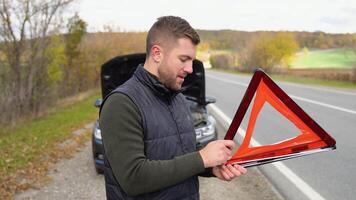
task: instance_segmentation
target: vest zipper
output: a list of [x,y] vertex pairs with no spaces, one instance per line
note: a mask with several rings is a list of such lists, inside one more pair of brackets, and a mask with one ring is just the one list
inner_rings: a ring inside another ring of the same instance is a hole
[[175,124],[176,129],[180,142],[183,153],[187,153],[186,150],[185,146],[181,137],[180,131],[179,130],[177,122],[171,109],[172,103],[171,104],[172,100],[172,97],[169,97],[168,102],[168,106],[167,106],[170,113],[172,117]]

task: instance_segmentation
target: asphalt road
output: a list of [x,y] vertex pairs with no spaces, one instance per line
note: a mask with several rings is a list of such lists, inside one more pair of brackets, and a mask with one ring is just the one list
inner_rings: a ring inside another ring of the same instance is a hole
[[[323,153],[262,166],[259,167],[261,170],[275,186],[280,193],[287,199],[355,199],[356,179],[356,143],[356,90],[342,90],[323,87],[309,86],[280,82],[276,83],[291,96],[294,101],[303,109],[323,128],[336,139],[337,150],[331,152]],[[217,97],[216,108],[224,116],[227,121],[232,119],[244,94],[251,77],[212,71],[207,71],[206,76],[207,87],[206,87],[207,95]],[[299,134],[299,130],[270,106],[266,104],[257,120],[253,137],[258,143],[265,144],[270,144]],[[246,130],[247,119],[243,119],[242,128]],[[237,139],[241,142],[241,137]]]

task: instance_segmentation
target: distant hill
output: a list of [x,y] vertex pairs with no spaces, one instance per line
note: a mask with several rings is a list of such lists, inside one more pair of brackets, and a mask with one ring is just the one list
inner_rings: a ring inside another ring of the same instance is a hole
[[[209,43],[211,49],[233,49],[238,51],[247,48],[249,44],[253,43],[254,39],[258,37],[263,34],[272,36],[282,32],[282,31],[262,31],[250,32],[245,31],[223,30],[214,31],[208,30],[197,30],[203,42]],[[356,33],[350,34],[333,34],[321,32],[290,32],[284,31],[282,33],[289,33],[293,35],[301,48],[306,47],[310,49],[322,49],[337,48],[352,47],[356,47]]]
[[[208,43],[211,49],[227,49],[239,51],[245,49],[252,44],[254,40],[263,34],[272,36],[282,32],[274,31],[259,31],[253,32],[229,30],[197,30],[201,38],[202,42]],[[282,33],[289,33],[293,35],[301,48],[306,47],[309,49],[324,49],[352,47],[356,47],[356,33],[350,34],[333,34],[321,32],[284,32]],[[85,41],[95,41],[103,43],[109,43],[108,47],[113,47],[126,49],[118,52],[122,53],[127,52],[132,52],[136,50],[144,51],[146,32],[111,32],[109,33],[103,32],[97,33],[88,33],[84,40]]]

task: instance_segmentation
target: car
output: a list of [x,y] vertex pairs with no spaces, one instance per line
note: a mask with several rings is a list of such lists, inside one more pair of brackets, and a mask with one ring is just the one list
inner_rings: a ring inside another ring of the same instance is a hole
[[[197,149],[200,149],[212,141],[217,139],[216,121],[212,115],[210,115],[207,109],[207,105],[216,102],[215,97],[206,97],[205,90],[205,73],[203,63],[196,59],[193,62],[193,73],[187,75],[182,85],[182,92],[185,96],[192,115],[195,128]],[[102,99],[96,99],[94,106],[100,108],[103,99],[113,90],[125,82],[132,76],[138,65],[145,62],[146,54],[142,53],[136,53],[138,54],[133,54],[118,56],[108,61],[101,66],[101,89]],[[93,128],[92,135],[92,148],[94,161],[96,170],[99,174],[103,172],[104,162],[103,145],[99,120],[97,120]]]

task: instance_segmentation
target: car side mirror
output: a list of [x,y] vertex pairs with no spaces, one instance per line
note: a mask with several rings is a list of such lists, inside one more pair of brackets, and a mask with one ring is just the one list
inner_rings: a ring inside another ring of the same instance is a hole
[[97,99],[94,104],[95,107],[100,108],[101,105],[103,101],[101,100],[103,99]]
[[205,99],[206,105],[211,103],[215,103],[216,102],[216,98],[215,97],[207,96]]

